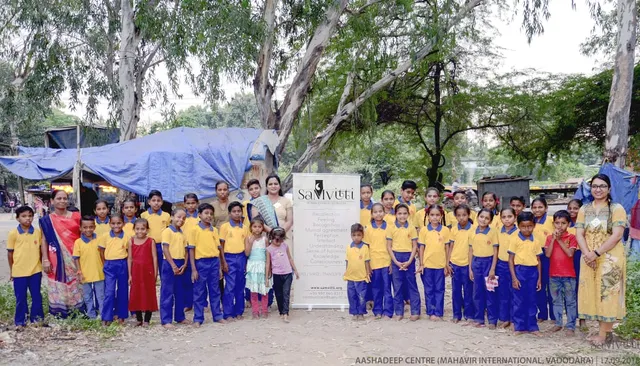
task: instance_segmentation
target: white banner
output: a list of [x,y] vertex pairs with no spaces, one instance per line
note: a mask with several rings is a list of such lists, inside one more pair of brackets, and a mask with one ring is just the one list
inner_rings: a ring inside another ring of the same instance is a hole
[[360,175],[320,174],[310,174],[298,173],[293,175],[293,206],[295,242],[293,252],[294,259],[301,278],[293,285],[293,308],[348,308],[347,283],[343,279],[345,268],[345,254],[347,246],[351,243],[350,226],[359,221],[359,195]]

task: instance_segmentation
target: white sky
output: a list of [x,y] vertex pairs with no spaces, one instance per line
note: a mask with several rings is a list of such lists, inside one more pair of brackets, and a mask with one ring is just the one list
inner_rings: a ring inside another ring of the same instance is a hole
[[[503,63],[498,72],[507,72],[515,70],[532,69],[550,73],[578,73],[593,74],[601,64],[601,60],[584,56],[580,53],[579,46],[589,35],[594,23],[590,16],[586,3],[578,0],[574,10],[571,6],[570,1],[551,1],[549,6],[551,17],[544,23],[545,33],[532,39],[531,44],[527,43],[526,35],[521,28],[521,16],[516,16],[511,22],[496,21],[495,25],[501,34],[495,41],[496,45],[504,49],[502,53],[504,57]],[[187,85],[182,85],[180,91],[182,98],[170,96],[169,101],[175,105],[176,111],[204,103],[203,99],[194,95]],[[141,124],[147,124],[161,119],[160,107],[155,109],[143,109],[141,116]],[[230,97],[239,92],[253,92],[250,85],[243,86],[228,83],[224,85],[226,97]],[[66,108],[66,112],[83,117],[85,108],[78,107],[74,112]],[[106,106],[103,102],[100,111],[100,115],[106,115]],[[63,96],[63,102],[68,105],[68,96]],[[163,74],[161,70],[157,74]]]

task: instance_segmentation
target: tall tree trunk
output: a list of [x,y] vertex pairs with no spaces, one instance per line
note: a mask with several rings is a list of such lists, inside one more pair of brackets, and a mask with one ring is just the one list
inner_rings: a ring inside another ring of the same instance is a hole
[[610,98],[606,119],[606,136],[604,158],[620,168],[624,169],[628,146],[629,116],[630,112],[634,74],[634,60],[636,39],[637,17],[637,9],[636,0],[618,0],[618,19],[619,27],[618,42],[615,59],[614,73],[611,87]]
[[131,0],[122,0],[121,5],[121,32],[120,36],[121,42],[120,48],[118,76],[121,95],[122,108],[120,122],[120,142],[130,140],[136,137],[137,126],[139,119],[139,102],[136,85],[137,77],[136,63],[138,55],[137,53],[140,40],[139,32],[135,24],[135,14]]

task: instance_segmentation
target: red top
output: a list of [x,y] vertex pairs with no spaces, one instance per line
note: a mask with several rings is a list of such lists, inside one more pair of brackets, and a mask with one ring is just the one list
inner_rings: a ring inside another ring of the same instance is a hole
[[[549,235],[546,240],[545,247],[546,248],[550,246],[552,242],[554,246],[550,259],[550,277],[571,277],[575,278],[576,276],[573,260],[573,258],[569,257],[562,249],[558,243],[556,243],[552,235]],[[577,241],[575,235],[565,232],[561,238],[564,242],[568,243],[569,248],[577,249],[578,247]]]

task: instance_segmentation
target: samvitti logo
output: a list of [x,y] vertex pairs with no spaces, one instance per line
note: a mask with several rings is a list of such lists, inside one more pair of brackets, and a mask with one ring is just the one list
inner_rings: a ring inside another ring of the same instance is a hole
[[320,197],[324,189],[324,187],[323,180],[316,180],[315,183],[315,191],[317,198],[321,198]]
[[325,189],[324,180],[318,179],[320,180],[315,180],[314,188],[313,190],[301,189],[297,190],[298,195],[297,199],[304,200],[338,200],[336,201],[345,200],[354,200],[355,194],[354,189]]

